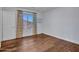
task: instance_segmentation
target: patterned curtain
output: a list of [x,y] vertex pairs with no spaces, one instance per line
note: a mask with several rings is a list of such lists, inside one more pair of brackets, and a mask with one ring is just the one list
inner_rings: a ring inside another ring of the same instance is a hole
[[37,18],[36,13],[33,13],[33,35],[36,35],[37,33]]
[[17,29],[16,34],[16,38],[20,38],[23,37],[23,23],[22,16],[22,12],[23,11],[19,10],[17,12]]

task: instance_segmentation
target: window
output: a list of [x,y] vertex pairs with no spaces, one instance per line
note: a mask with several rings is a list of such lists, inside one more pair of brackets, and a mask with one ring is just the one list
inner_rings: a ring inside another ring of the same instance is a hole
[[[28,14],[24,13],[23,16],[23,28],[26,28],[24,29],[28,28],[27,29],[32,28],[33,19],[33,15],[32,14]],[[26,27],[26,25],[27,25],[27,26]]]
[[33,32],[32,28],[33,30],[33,14],[25,12],[23,14],[23,34],[24,36],[28,35],[32,35],[32,30]]

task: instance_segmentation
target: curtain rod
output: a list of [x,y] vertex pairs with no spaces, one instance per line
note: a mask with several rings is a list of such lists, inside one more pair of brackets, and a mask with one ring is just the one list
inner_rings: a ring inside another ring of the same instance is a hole
[[37,14],[36,12],[26,11],[21,10],[21,11],[26,12]]

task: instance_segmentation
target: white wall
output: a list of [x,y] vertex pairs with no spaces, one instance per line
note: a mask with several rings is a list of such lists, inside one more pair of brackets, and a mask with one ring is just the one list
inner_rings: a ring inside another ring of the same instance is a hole
[[[8,40],[17,38],[16,37],[16,26],[17,16],[16,13],[17,15],[16,10],[22,10],[27,11],[26,9],[18,8],[3,8],[3,40]],[[38,21],[37,26],[38,30],[37,28],[39,34],[41,31],[39,27],[41,27],[40,24],[40,22],[38,20],[40,20],[40,13],[38,11],[37,17],[37,23]],[[33,11],[34,10],[27,10],[29,11]],[[36,11],[34,11],[34,12],[35,12]],[[27,34],[26,35],[27,37]]]
[[3,40],[7,40],[16,38],[16,11],[11,10],[7,9],[4,8],[3,11]]
[[49,11],[45,13],[43,13],[43,20],[42,25],[43,31],[42,32],[50,35],[65,39],[66,40],[76,43],[78,43],[79,45],[79,8],[55,8],[57,9],[52,9]]
[[0,8],[0,41],[2,41],[2,8]]
[[42,13],[38,13],[37,18],[37,32],[38,34],[42,33],[42,29],[43,31],[42,26]]

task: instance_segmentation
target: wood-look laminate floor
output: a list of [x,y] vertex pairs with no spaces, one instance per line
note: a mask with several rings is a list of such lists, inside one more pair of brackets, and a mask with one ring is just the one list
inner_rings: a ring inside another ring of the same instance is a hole
[[[8,40],[8,41],[4,41],[2,42],[2,49],[0,49],[1,51],[3,51],[3,52],[78,52],[79,51],[79,45],[50,36],[45,34],[39,34],[39,35],[29,36],[30,37],[20,38],[20,39]],[[3,49],[3,50],[2,50]]]

